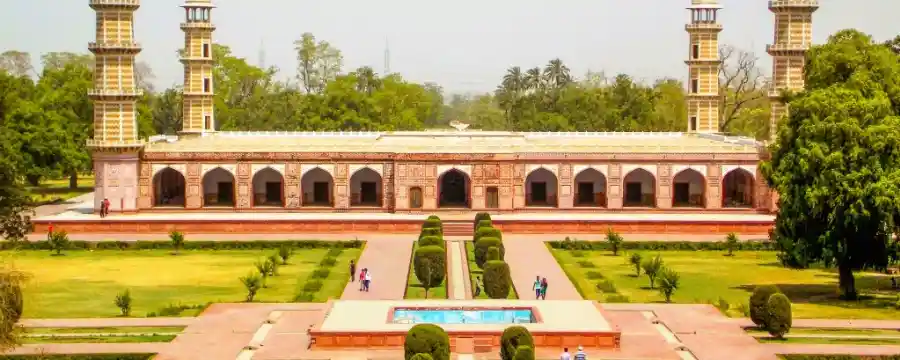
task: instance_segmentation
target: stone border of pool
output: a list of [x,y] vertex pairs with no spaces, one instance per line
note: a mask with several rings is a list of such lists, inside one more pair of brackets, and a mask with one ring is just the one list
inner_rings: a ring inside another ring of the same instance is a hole
[[[527,310],[531,311],[533,323],[543,323],[543,318],[538,308],[531,306],[448,306],[391,306],[387,315],[386,323],[391,324],[396,322],[393,321],[396,310],[428,311],[440,311],[444,310],[461,311],[486,311],[490,310],[499,311],[507,310],[511,311],[522,310]],[[507,326],[515,325],[513,323]]]

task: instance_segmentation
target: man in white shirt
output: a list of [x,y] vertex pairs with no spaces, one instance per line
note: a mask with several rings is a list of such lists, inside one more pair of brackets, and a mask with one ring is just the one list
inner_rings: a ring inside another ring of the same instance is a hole
[[371,281],[371,271],[366,271],[365,280],[365,291],[368,292],[369,290],[370,285]]
[[571,360],[571,356],[569,352],[568,353],[568,348],[564,348],[564,350],[560,357],[560,360]]
[[578,346],[578,350],[574,358],[574,360],[587,360],[587,358],[586,354],[585,354],[582,346]]

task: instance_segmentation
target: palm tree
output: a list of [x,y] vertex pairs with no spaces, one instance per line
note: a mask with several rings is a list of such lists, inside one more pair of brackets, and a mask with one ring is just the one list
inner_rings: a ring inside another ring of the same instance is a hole
[[525,77],[522,72],[520,67],[516,66],[509,69],[508,70],[496,92],[496,95],[500,104],[504,109],[506,119],[508,129],[512,123],[512,111],[519,101],[521,95],[525,88]]
[[541,71],[539,67],[535,67],[527,70],[525,77],[525,85],[526,89],[535,91],[541,88],[543,84]]
[[355,72],[357,79],[357,90],[365,93],[371,95],[373,91],[380,87],[380,80],[377,75],[371,67],[367,66],[359,67]]
[[570,69],[566,66],[563,63],[559,58],[557,58],[550,61],[544,68],[544,77],[548,84],[553,86],[553,88],[558,89],[562,88],[569,84],[572,80],[570,73]]

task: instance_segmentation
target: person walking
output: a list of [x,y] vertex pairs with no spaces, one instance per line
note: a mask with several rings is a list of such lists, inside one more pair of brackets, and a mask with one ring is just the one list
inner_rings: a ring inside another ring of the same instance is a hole
[[53,224],[51,223],[49,223],[48,228],[47,240],[50,241],[51,238],[53,234]]
[[478,277],[476,277],[475,285],[474,296],[476,298],[480,296],[482,290],[480,289],[482,288],[481,284],[481,280],[480,276]]
[[104,217],[108,216],[110,211],[110,202],[107,197],[106,199],[105,197],[104,201],[105,205],[105,215]]
[[585,353],[584,352],[583,347],[579,345],[578,348],[578,350],[575,356],[574,355],[574,360],[587,360],[587,357]]
[[540,299],[542,290],[541,276],[537,276],[535,281],[533,285],[533,291],[535,291],[536,299]]
[[350,278],[351,282],[355,282],[356,266],[355,261],[351,259],[350,262],[349,266],[350,274]]
[[571,356],[568,350],[568,348],[564,348],[564,350],[560,356],[560,360],[572,360]]
[[541,300],[545,300],[546,299],[546,295],[548,283],[547,279],[544,276],[541,281],[541,292],[540,294]]
[[360,271],[359,278],[359,282],[360,286],[359,291],[363,291],[365,286],[365,276],[367,271],[368,270],[364,268]]
[[367,270],[366,272],[365,279],[365,291],[368,292],[371,284],[371,272]]

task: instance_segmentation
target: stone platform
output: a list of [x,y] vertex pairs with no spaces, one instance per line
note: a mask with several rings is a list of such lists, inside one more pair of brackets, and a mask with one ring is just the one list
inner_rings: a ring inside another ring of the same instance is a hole
[[[414,324],[393,322],[392,315],[395,309],[438,310],[531,310],[534,315],[534,322],[519,324],[531,332],[536,346],[554,348],[582,346],[593,349],[617,349],[620,345],[621,333],[610,325],[592,301],[477,300],[473,301],[433,300],[429,301],[336,301],[331,304],[322,323],[309,330],[312,350],[357,349],[397,349],[402,348],[407,332]],[[449,334],[452,352],[496,352],[500,345],[500,336],[508,324],[438,324]]]
[[[81,204],[55,215],[41,216],[33,219],[35,233],[45,233],[51,224],[58,230],[64,230],[70,233],[167,233],[174,230],[190,233],[344,233],[348,234],[371,233],[419,233],[422,221],[430,214],[371,213],[361,212],[249,212],[219,211],[144,212],[129,214],[114,213],[104,219],[93,213],[89,204]],[[545,209],[539,212],[524,212],[492,214],[493,224],[505,233],[544,234],[554,233],[583,234],[605,233],[609,228],[624,234],[726,234],[732,232],[744,235],[764,235],[773,227],[774,216],[749,212],[665,211],[644,210],[576,212],[559,210],[551,212]],[[476,212],[455,210],[434,212],[446,221],[472,221]]]

